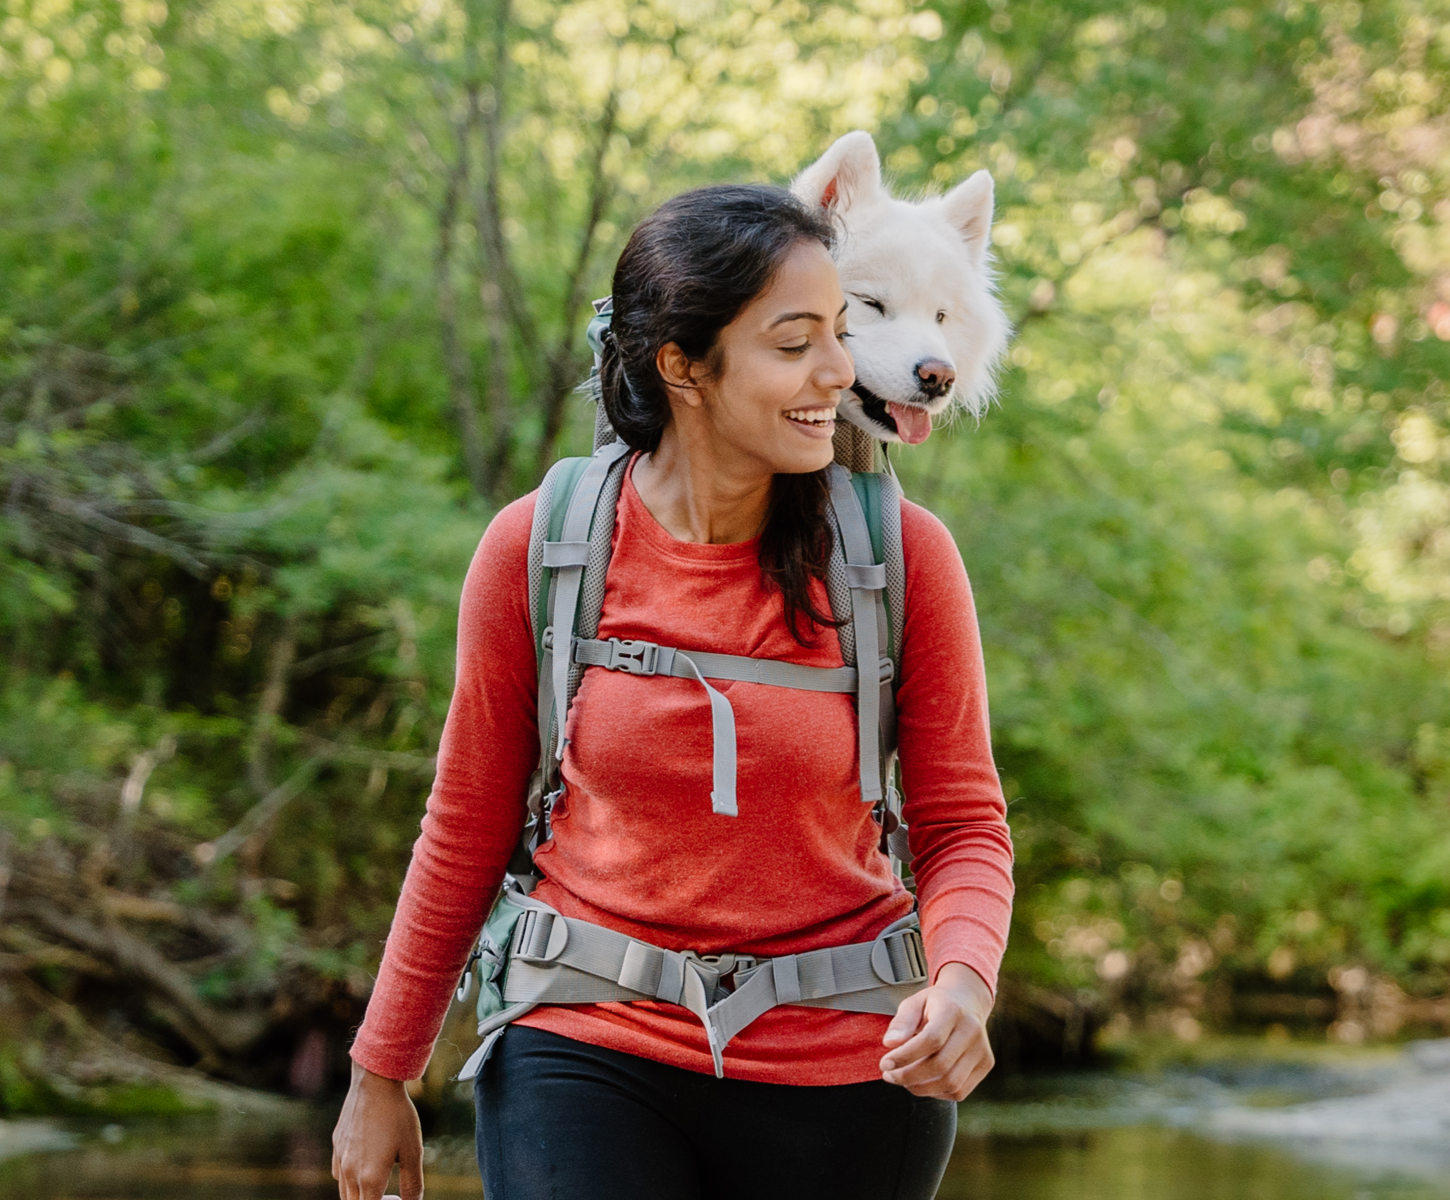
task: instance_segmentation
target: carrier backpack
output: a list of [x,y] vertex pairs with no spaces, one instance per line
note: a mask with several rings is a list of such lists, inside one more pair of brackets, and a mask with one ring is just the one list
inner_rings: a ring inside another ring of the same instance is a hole
[[[529,609],[538,667],[539,766],[530,782],[527,824],[469,966],[478,963],[480,1046],[458,1077],[472,1077],[507,1024],[538,1005],[660,999],[689,1008],[704,1024],[717,1075],[723,1075],[723,1046],[751,1021],[779,1003],[887,1013],[926,982],[926,964],[915,913],[889,926],[874,941],[767,959],[731,954],[708,956],[664,950],[601,926],[565,917],[530,896],[538,878],[532,855],[550,837],[550,812],[566,788],[560,771],[569,709],[587,668],[695,680],[709,699],[713,737],[711,809],[724,817],[736,816],[736,731],[731,703],[707,681],[721,679],[854,695],[858,715],[859,791],[881,825],[881,848],[896,870],[911,861],[895,778],[895,690],[904,617],[905,572],[901,538],[901,494],[894,474],[828,469],[831,550],[825,581],[845,665],[820,669],[782,660],[725,655],[634,640],[597,638],[619,497],[631,456],[601,421],[592,457],[562,459],[548,472],[538,492],[528,552]],[[465,998],[471,981],[467,968],[458,995]],[[597,353],[597,323],[590,326]]]

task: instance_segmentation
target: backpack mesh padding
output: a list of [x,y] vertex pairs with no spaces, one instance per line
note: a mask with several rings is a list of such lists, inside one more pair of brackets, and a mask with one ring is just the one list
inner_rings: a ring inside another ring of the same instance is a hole
[[837,630],[843,661],[846,666],[856,666],[856,649],[853,624],[850,617],[852,611],[849,585],[846,581],[846,563],[839,533],[833,513],[831,522],[832,536],[832,546],[827,565],[825,582],[833,616],[838,620],[846,618]]
[[[879,495],[881,552],[887,575],[887,598],[890,620],[890,645],[883,651],[899,664],[899,648],[904,619],[905,572],[901,530],[901,494],[899,482],[890,471],[879,473],[880,485]],[[849,619],[851,611],[850,591],[845,574],[846,563],[835,519],[832,514],[833,541],[825,581],[832,612],[838,619],[843,615],[849,618],[837,631],[844,663],[848,666],[857,666],[854,628]]]
[[900,651],[904,630],[905,609],[904,600],[906,581],[901,522],[902,495],[898,479],[892,471],[882,473],[881,496],[881,514],[883,559],[886,569],[887,597],[891,626],[891,644],[887,653],[899,664]]
[[528,607],[534,646],[539,647],[542,631],[536,627],[536,615],[539,610],[539,595],[544,572],[542,565],[543,545],[547,537],[550,515],[559,474],[557,465],[545,475],[537,494],[530,536],[527,567],[529,596]]

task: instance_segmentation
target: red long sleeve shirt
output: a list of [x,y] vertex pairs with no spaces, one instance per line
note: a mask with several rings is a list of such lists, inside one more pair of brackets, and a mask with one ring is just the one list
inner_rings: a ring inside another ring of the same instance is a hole
[[[695,681],[589,669],[570,711],[563,771],[568,795],[553,814],[553,838],[536,855],[545,877],[535,895],[558,910],[670,949],[774,956],[869,939],[911,910],[912,901],[878,849],[879,831],[859,793],[856,715],[851,696],[712,680],[732,703],[737,727],[739,816],[711,813],[711,726],[706,692]],[[469,571],[461,600],[456,688],[439,750],[437,773],[371,1001],[351,1055],[368,1070],[395,1079],[416,1078],[425,1066],[459,974],[522,830],[526,784],[537,762],[536,667],[527,600],[527,549],[535,496],[508,505],[490,524]],[[1010,918],[1012,851],[1003,798],[990,749],[984,668],[969,584],[957,549],[942,522],[916,504],[903,504],[902,529],[907,578],[898,706],[898,740],[924,940],[933,977],[947,961],[969,965],[994,987]],[[758,566],[758,541],[716,545],[678,542],[656,522],[627,478],[621,495],[599,635],[826,667],[842,666],[838,638],[828,629],[803,648],[787,630],[780,593],[769,588]],[[878,1079],[886,1017],[785,1005],[767,1012],[730,1043],[723,1059],[729,1077],[808,1086]],[[538,1008],[519,1023],[696,1071],[713,1072],[703,1028],[683,1007],[642,1002]],[[823,584],[817,583],[816,605],[830,611]]]

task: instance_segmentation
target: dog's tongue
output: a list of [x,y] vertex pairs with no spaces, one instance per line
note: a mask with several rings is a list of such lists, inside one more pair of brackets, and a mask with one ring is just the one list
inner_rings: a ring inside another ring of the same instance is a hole
[[915,445],[925,441],[932,432],[931,415],[922,408],[893,403],[887,405],[889,413],[896,423],[899,436],[908,444]]

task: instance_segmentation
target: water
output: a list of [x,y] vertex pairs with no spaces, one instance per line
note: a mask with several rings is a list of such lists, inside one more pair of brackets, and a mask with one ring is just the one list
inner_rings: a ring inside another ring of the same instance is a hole
[[[1276,1066],[1218,1067],[1148,1076],[1087,1075],[1015,1085],[991,1099],[968,1102],[961,1111],[961,1136],[939,1200],[1450,1200],[1450,1072],[1424,1073],[1408,1063],[1358,1071]],[[18,1151],[0,1163],[0,1197],[7,1200],[299,1200],[337,1195],[329,1173],[328,1114],[314,1113],[280,1124],[242,1116],[0,1128],[0,1154]],[[428,1142],[430,1197],[481,1196],[467,1136],[443,1136]]]

